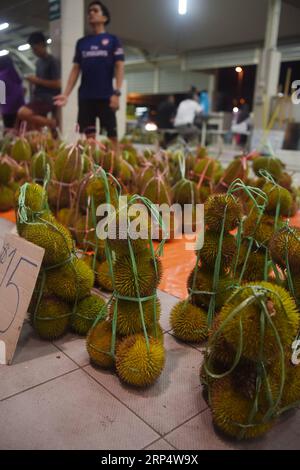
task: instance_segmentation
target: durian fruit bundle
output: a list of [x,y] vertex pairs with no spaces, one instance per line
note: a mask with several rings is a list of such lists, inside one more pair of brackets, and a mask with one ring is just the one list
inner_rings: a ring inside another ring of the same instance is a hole
[[300,281],[299,283],[300,275],[300,231],[298,228],[290,226],[287,224],[274,234],[270,241],[269,248],[271,257],[275,266],[277,266],[284,274],[288,288],[292,296],[295,298],[297,305],[300,305]]
[[[287,173],[281,160],[275,157],[259,156],[253,160],[253,170],[258,178],[254,184],[262,189],[270,196],[270,205],[268,208],[268,212],[274,212],[274,205],[276,205],[276,199],[282,201],[283,206],[281,214],[289,217],[295,215],[299,206],[297,199],[297,193],[293,186],[292,176]],[[262,175],[269,175],[269,181],[266,181],[266,178]]]
[[70,326],[80,334],[86,334],[92,325],[98,313],[97,306],[102,309],[102,303],[91,297],[91,290],[94,284],[94,273],[87,264],[76,257],[72,238],[70,232],[54,218],[48,207],[47,194],[44,188],[36,184],[26,184],[19,190],[17,216],[17,226],[19,234],[28,241],[44,248],[45,252],[38,282],[30,306],[31,323],[38,335],[44,339],[51,340],[58,338],[64,334]]
[[19,186],[14,180],[14,176],[19,169],[19,165],[12,159],[6,155],[0,155],[0,212],[5,212],[10,210],[15,207],[15,200],[14,195]]
[[226,169],[225,167],[223,174],[218,182],[215,187],[214,191],[216,194],[221,193],[227,193],[230,186],[235,180],[239,179],[245,182],[247,179],[249,172],[249,157],[245,156],[237,156],[229,165]]
[[207,339],[209,329],[216,312],[220,310],[230,296],[235,283],[231,276],[231,267],[237,254],[237,245],[235,237],[229,233],[240,224],[242,216],[242,210],[239,200],[232,195],[220,194],[210,196],[205,205],[205,220],[206,228],[204,244],[201,250],[197,250],[197,258],[195,267],[188,279],[188,286],[189,296],[187,300],[176,305],[171,313],[171,323],[174,334],[178,339],[187,342],[200,343]]
[[205,157],[196,161],[192,174],[192,178],[198,185],[200,200],[201,203],[205,203],[207,199],[213,192],[215,186],[220,180],[223,174],[223,171],[219,161],[213,158]]
[[[137,387],[144,387],[149,386],[157,380],[163,369],[165,361],[165,353],[163,343],[163,333],[159,324],[160,312],[160,304],[156,292],[161,276],[161,263],[155,255],[151,239],[148,226],[145,227],[146,232],[145,239],[133,239],[131,229],[136,222],[136,218],[128,218],[127,235],[126,240],[120,229],[120,214],[117,214],[117,238],[109,241],[110,251],[108,262],[113,272],[113,283],[114,293],[109,303],[108,318],[95,324],[87,339],[87,348],[92,362],[102,368],[115,368],[120,379],[130,385]],[[128,199],[127,209],[136,202],[138,198],[134,197]]]
[[250,439],[262,436],[272,428],[283,411],[297,406],[300,399],[300,367],[292,364],[293,351],[292,346],[300,328],[300,314],[292,297],[285,289],[273,283],[263,282],[255,282],[238,287],[214,321],[200,375],[204,393],[211,410],[214,423],[218,429],[231,438],[240,439]]

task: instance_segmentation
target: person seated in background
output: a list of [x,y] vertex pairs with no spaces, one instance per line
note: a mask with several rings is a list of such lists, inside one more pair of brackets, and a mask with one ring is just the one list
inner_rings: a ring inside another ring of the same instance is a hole
[[238,113],[234,114],[231,130],[235,137],[236,142],[238,146],[244,147],[246,146],[249,134],[250,126],[251,125],[250,108],[248,104],[244,103]]
[[203,110],[202,106],[198,103],[198,94],[190,93],[186,99],[180,103],[177,112],[174,123],[175,127],[185,140],[192,140],[198,134],[198,130],[194,123],[197,116],[201,114]]
[[[157,121],[158,129],[162,130],[173,129],[174,127],[174,121],[176,113],[176,108],[175,99],[174,95],[170,95],[163,101],[162,101],[158,107],[157,114]],[[164,135],[164,143],[166,147],[170,141],[174,138],[174,134],[166,132]]]
[[10,56],[6,56],[0,57],[0,79],[5,85],[5,95],[4,99],[5,103],[0,103],[0,111],[2,115],[5,130],[13,129],[16,125],[17,113],[20,108],[24,105],[24,93],[21,79],[14,66],[14,64]]
[[19,120],[27,122],[32,129],[39,129],[46,126],[54,130],[57,126],[56,115],[56,108],[53,103],[53,99],[61,89],[60,70],[59,62],[48,52],[46,39],[43,33],[37,32],[31,34],[28,41],[34,53],[38,58],[36,65],[36,74],[25,77],[34,87],[33,97],[31,102],[19,110],[18,115]]

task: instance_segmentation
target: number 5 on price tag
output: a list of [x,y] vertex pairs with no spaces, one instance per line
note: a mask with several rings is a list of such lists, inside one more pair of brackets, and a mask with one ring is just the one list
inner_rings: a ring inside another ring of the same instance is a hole
[[5,236],[3,247],[0,253],[0,364],[11,364],[22,327],[36,283],[40,269],[44,254],[44,249],[32,244],[21,238],[15,235],[10,235]]

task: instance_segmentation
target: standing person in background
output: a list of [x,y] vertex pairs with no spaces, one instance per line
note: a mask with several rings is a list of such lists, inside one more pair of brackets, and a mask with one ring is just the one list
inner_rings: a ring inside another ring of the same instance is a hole
[[207,90],[202,90],[199,95],[199,102],[203,109],[203,114],[204,116],[208,116],[210,112],[210,100],[209,95]]
[[[89,137],[95,137],[96,131],[96,119],[99,118],[101,123],[101,129],[106,129],[108,138],[117,142],[117,129],[116,112],[119,108],[121,92],[124,76],[124,52],[121,43],[117,37],[106,32],[106,27],[110,22],[110,13],[106,6],[100,1],[92,1],[88,9],[88,18],[92,33],[77,42],[73,66],[64,93],[55,98],[55,103],[59,106],[66,106],[69,97],[75,86],[81,72],[82,75],[81,84],[79,91],[79,106],[78,121],[81,133],[85,133]],[[114,75],[116,79],[116,89],[112,88]]]
[[2,115],[5,130],[13,129],[16,125],[17,113],[20,108],[24,105],[24,93],[22,83],[22,81],[15,68],[12,60],[8,55],[0,58],[0,79],[5,85],[5,103],[0,104],[0,111]]
[[[31,34],[28,41],[34,53],[38,58],[36,65],[36,75],[30,75],[26,77],[29,83],[34,86],[33,98],[29,104],[21,108],[18,113],[18,118],[22,121],[26,121],[33,129],[39,129],[46,126],[54,130],[57,124],[56,119],[56,110],[53,101],[54,96],[60,91],[61,86],[59,62],[48,52],[46,39],[43,33],[37,32]],[[51,117],[47,115],[51,113]]]
[[[158,106],[157,117],[157,125],[160,130],[173,129],[174,127],[174,121],[176,113],[176,108],[175,99],[174,95],[170,95]],[[164,135],[164,143],[166,147],[170,141],[174,138],[174,134],[166,132]]]
[[195,125],[195,121],[196,117],[202,113],[203,109],[200,105],[198,101],[198,94],[190,93],[185,100],[181,102],[178,108],[174,123],[175,127],[178,131],[186,140],[190,140],[194,138],[198,134],[198,130]]

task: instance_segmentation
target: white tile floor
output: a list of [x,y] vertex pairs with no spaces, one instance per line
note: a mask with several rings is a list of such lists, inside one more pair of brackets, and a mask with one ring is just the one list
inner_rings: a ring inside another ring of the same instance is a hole
[[[264,439],[249,443],[235,443],[219,435],[212,425],[211,414],[202,397],[199,379],[199,371],[203,356],[200,348],[181,344],[170,334],[169,313],[177,299],[164,293],[159,293],[162,304],[162,323],[165,334],[165,345],[167,352],[166,366],[158,382],[150,389],[139,391],[123,385],[113,373],[102,371],[91,366],[85,347],[85,340],[71,334],[58,341],[51,343],[40,340],[34,333],[28,323],[24,324],[12,367],[0,366],[0,449],[72,449],[125,450],[146,449],[150,450],[253,449],[300,449],[300,410],[287,415]],[[11,227],[0,219],[0,236]]]

